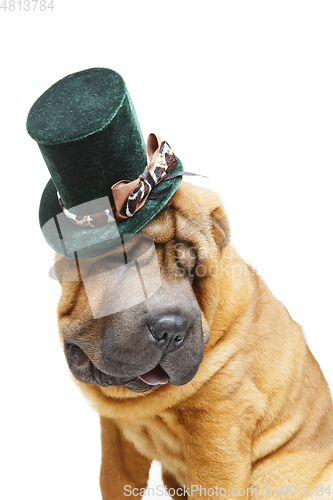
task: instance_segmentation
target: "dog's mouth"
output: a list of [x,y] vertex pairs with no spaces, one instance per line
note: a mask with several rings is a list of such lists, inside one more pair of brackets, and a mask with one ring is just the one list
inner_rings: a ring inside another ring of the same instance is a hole
[[65,343],[65,355],[70,369],[74,376],[80,381],[87,384],[97,384],[103,387],[114,386],[124,386],[136,392],[145,392],[157,386],[167,384],[170,380],[168,375],[165,371],[159,364],[149,371],[143,374],[134,377],[126,378],[114,377],[102,371],[96,367],[81,348],[75,344]]
[[144,374],[139,376],[139,380],[140,379],[147,384],[152,386],[159,385],[163,385],[169,382],[169,377],[167,374],[160,365],[157,365],[157,366],[148,372]]

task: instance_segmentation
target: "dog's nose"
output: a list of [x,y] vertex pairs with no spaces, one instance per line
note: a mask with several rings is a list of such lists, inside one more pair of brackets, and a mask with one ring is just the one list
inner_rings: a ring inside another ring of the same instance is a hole
[[164,345],[177,347],[181,345],[185,337],[188,327],[188,323],[186,319],[180,315],[176,314],[170,314],[162,317],[155,323],[149,326],[150,331],[153,337],[159,341]]

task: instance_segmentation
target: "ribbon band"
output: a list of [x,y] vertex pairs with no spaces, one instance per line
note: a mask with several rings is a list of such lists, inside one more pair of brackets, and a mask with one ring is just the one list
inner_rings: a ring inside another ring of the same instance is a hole
[[147,153],[148,165],[135,181],[122,180],[118,182],[111,187],[115,206],[111,207],[114,215],[107,209],[101,212],[91,215],[79,216],[66,209],[58,192],[57,194],[60,205],[66,217],[72,222],[81,226],[94,228],[106,225],[116,220],[121,221],[131,217],[139,210],[140,210],[148,199],[155,199],[168,193],[172,190],[173,183],[164,189],[154,190],[155,186],[162,181],[170,180],[185,175],[197,176],[197,174],[186,172],[173,172],[177,165],[178,161],[168,143],[162,140],[154,134],[150,134],[147,143]]

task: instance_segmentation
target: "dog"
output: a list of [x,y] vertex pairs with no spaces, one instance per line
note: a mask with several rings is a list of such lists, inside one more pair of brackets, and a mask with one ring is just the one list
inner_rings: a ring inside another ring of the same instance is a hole
[[[274,297],[257,273],[240,258],[230,243],[228,219],[219,197],[211,191],[182,182],[169,203],[139,234],[154,241],[161,274],[161,286],[150,298],[134,306],[101,318],[94,318],[82,280],[61,282],[62,293],[58,307],[59,332],[68,365],[78,385],[100,414],[102,451],[100,483],[103,500],[142,497],[147,485],[150,466],[154,458],[161,463],[164,486],[172,498],[268,496],[280,499],[285,496],[324,498],[330,495],[333,478],[333,411],[330,391],[319,367],[307,346],[300,326],[292,320],[284,306]],[[91,259],[97,268],[104,256]],[[102,300],[96,288],[96,301]]]

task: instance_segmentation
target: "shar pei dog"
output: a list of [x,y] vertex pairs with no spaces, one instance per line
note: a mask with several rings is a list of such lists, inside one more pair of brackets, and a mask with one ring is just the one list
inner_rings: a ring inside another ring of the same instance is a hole
[[[103,500],[141,497],[146,489],[151,462],[155,459],[161,463],[164,486],[172,498],[208,498],[263,496],[278,498],[297,496],[326,498],[333,492],[333,411],[329,388],[316,361],[307,346],[300,326],[294,322],[283,305],[275,298],[257,273],[240,258],[230,243],[228,220],[219,197],[209,190],[195,187],[183,181],[168,205],[139,233],[154,242],[162,281],[156,293],[133,307],[99,318],[93,315],[82,280],[62,282],[62,294],[58,308],[60,334],[68,365],[78,384],[100,414],[102,449],[100,483]],[[97,304],[103,299],[98,287],[91,294]],[[88,264],[98,267],[106,256],[100,256]]]

